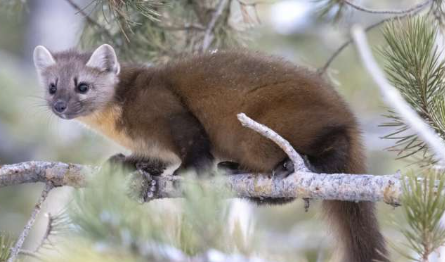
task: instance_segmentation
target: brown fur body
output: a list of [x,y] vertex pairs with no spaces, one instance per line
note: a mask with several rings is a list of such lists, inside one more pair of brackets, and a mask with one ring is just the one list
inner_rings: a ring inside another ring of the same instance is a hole
[[[156,159],[169,163],[181,162],[181,169],[194,168],[199,171],[208,168],[215,158],[239,163],[244,169],[253,172],[269,172],[287,157],[285,153],[269,140],[249,129],[241,126],[236,116],[242,112],[258,122],[270,127],[290,142],[297,151],[307,157],[314,171],[332,173],[366,173],[365,160],[357,122],[351,111],[334,89],[314,73],[277,58],[269,57],[254,53],[228,51],[183,58],[163,66],[150,67],[122,66],[113,99],[104,107],[78,119],[129,149],[138,157]],[[372,203],[358,203],[335,201],[325,201],[323,207],[328,219],[333,223],[344,246],[344,262],[356,262],[387,261],[384,241],[379,231]]]
[[[254,172],[269,172],[286,156],[273,142],[242,126],[235,116],[242,111],[253,119],[273,129],[290,142],[299,153],[307,155],[312,165],[320,172],[366,173],[365,161],[356,120],[350,110],[334,89],[313,73],[275,58],[236,52],[218,53],[183,59],[158,68],[123,67],[116,93],[116,101],[109,110],[117,110],[120,114],[110,114],[115,124],[116,133],[123,133],[122,137],[109,135],[138,155],[168,161],[174,161],[171,152],[187,164],[195,158],[204,162],[212,160],[210,154],[222,159],[239,163],[247,170]],[[345,262],[369,262],[373,259],[385,260],[379,253],[385,254],[384,241],[378,230],[373,204],[332,201],[324,201],[324,208],[329,219],[333,221],[345,243]],[[127,140],[136,141],[129,146]],[[198,150],[204,151],[196,154],[193,150]],[[150,147],[162,149],[153,151]],[[199,159],[203,153],[205,159]]]

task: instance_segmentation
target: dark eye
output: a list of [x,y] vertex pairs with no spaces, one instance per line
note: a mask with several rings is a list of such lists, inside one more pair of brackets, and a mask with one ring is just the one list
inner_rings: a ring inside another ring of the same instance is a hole
[[55,84],[53,83],[52,82],[49,86],[49,94],[53,95],[57,92],[57,88]]
[[87,91],[88,93],[89,87],[89,85],[85,83],[80,83],[77,87],[77,91],[80,93],[85,94]]

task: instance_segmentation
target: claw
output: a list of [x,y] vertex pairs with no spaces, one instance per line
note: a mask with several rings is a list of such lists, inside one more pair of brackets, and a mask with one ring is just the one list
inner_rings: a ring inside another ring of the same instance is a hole
[[149,201],[154,199],[156,191],[157,191],[156,182],[156,180],[152,179],[150,183],[147,191],[145,195],[146,196],[144,200],[145,200],[145,202]]
[[294,166],[292,161],[288,159],[287,159],[278,164],[273,171],[274,178],[275,177],[279,177],[277,178],[283,179],[287,177],[293,173],[294,171]]
[[157,181],[149,173],[139,169],[139,170],[131,173],[129,177],[128,195],[133,199],[137,201],[142,204],[151,200],[155,199],[157,195]]
[[139,174],[140,172],[142,179],[143,177],[143,183],[144,185],[142,189],[141,194],[143,201],[146,202],[153,200],[155,198],[157,190],[157,183],[150,173],[146,172],[143,170],[139,170]]

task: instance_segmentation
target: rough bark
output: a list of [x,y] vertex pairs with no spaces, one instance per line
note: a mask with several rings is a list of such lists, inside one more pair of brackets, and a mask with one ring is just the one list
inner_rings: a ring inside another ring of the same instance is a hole
[[[377,176],[365,174],[360,175],[342,174],[321,174],[304,171],[298,171],[286,178],[273,177],[269,174],[246,174],[227,176],[222,179],[217,178],[206,181],[205,185],[215,190],[229,190],[236,196],[240,198],[253,197],[270,197],[274,198],[293,197],[308,199],[340,200],[349,201],[370,201],[374,202],[381,201],[391,205],[399,205],[402,192],[400,174]],[[24,183],[51,182],[56,186],[86,187],[86,174],[99,171],[100,167],[94,167],[56,162],[46,162],[32,161],[9,165],[5,165],[0,168],[0,188]],[[185,181],[180,177],[165,175],[150,177],[156,181],[156,190],[150,199],[163,198],[172,198],[183,197],[181,182]]]

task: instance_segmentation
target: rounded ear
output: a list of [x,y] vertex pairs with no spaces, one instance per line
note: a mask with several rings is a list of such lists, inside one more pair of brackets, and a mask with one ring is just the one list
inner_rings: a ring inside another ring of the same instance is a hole
[[118,62],[116,54],[114,50],[111,46],[107,44],[103,44],[94,51],[87,63],[86,66],[100,69],[102,71],[107,71],[115,73],[116,75],[119,74],[120,70],[120,66]]
[[49,51],[44,46],[38,45],[34,50],[33,56],[34,64],[36,68],[38,71],[42,71],[48,67],[56,64],[55,60]]

